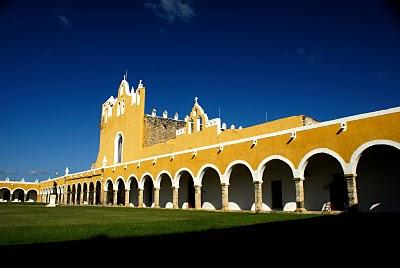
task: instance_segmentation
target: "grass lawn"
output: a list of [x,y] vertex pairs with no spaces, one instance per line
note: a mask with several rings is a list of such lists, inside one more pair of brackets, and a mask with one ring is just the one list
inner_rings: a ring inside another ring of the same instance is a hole
[[200,211],[176,210],[115,207],[86,207],[72,206],[48,208],[43,205],[31,205],[1,204],[0,209],[0,217],[2,221],[0,228],[0,245],[36,244],[40,243],[90,239],[96,237],[125,238],[195,232],[257,224],[269,222],[302,219],[315,217],[318,215],[277,213],[257,214],[245,212],[241,213],[227,213]]

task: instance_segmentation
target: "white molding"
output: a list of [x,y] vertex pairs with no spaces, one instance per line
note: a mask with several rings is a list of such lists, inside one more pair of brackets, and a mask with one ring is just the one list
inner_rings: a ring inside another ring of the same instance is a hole
[[[113,181],[111,177],[108,177],[105,181],[103,188],[103,191],[108,191],[108,181],[110,181],[114,188],[114,184]],[[75,191],[77,192],[77,186]]]
[[257,169],[257,178],[254,179],[262,182],[263,176],[267,163],[273,160],[278,160],[283,162],[288,165],[291,170],[293,177],[294,177],[296,173],[296,169],[293,163],[288,159],[287,158],[280,155],[271,155],[261,161]]
[[156,188],[160,188],[161,180],[161,176],[164,174],[168,175],[168,178],[169,176],[171,182],[171,186],[175,185],[174,184],[173,178],[171,174],[166,170],[161,170],[163,171],[159,172],[156,178],[156,180],[154,186]]
[[235,160],[229,164],[225,170],[224,175],[224,181],[221,180],[221,183],[225,183],[229,184],[230,176],[234,166],[240,164],[244,165],[248,168],[250,172],[252,177],[252,181],[254,181],[256,176],[255,176],[254,172],[255,173],[253,169],[249,163],[243,160]]
[[130,189],[131,188],[131,184],[132,178],[134,178],[139,188],[139,183],[138,176],[135,174],[133,173],[131,174],[127,177],[126,185],[126,189]]
[[139,189],[143,189],[144,190],[145,177],[148,176],[150,177],[153,183],[153,188],[154,186],[154,179],[152,175],[148,172],[147,172],[142,175],[140,180],[138,186]]
[[125,184],[125,180],[122,176],[118,176],[115,181],[114,184],[113,188],[114,187],[113,191],[114,190],[118,190],[119,182],[118,184],[119,179],[121,179],[123,184],[124,184],[124,189],[126,189],[125,186],[126,186]]
[[196,181],[195,178],[195,177],[193,173],[189,168],[184,167],[180,169],[175,173],[174,180],[175,184],[173,186],[180,188],[179,187],[179,183],[181,176],[184,171],[186,171],[191,175],[194,185]]
[[400,143],[394,141],[388,140],[374,140],[367,142],[358,147],[353,153],[350,160],[350,166],[349,173],[352,174],[356,174],[356,171],[359,160],[365,150],[372,146],[380,145],[384,145],[393,147],[400,150]]
[[196,179],[197,183],[196,181],[195,185],[202,185],[202,180],[204,175],[208,168],[209,169],[213,169],[217,172],[221,183],[221,177],[222,179],[221,173],[217,166],[216,166],[212,164],[206,164],[202,166],[201,166],[198,172]]
[[332,150],[327,148],[317,148],[307,153],[302,159],[299,164],[298,169],[298,174],[294,174],[300,176],[300,178],[304,179],[304,175],[305,169],[308,163],[309,159],[313,156],[317,154],[326,154],[331,156],[336,159],[339,163],[342,169],[343,173],[346,173],[348,164],[347,164],[339,154]]

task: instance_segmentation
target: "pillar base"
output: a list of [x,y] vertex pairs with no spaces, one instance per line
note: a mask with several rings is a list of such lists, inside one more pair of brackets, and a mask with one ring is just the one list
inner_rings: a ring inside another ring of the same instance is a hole
[[297,212],[306,212],[308,211],[304,208],[298,208],[294,211]]

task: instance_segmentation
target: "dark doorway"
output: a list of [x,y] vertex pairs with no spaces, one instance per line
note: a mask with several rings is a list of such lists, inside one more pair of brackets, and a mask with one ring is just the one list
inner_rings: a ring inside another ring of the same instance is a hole
[[343,175],[338,174],[334,174],[332,177],[332,181],[329,185],[330,194],[331,210],[340,210],[342,211],[346,209],[348,205],[347,188],[346,182]]
[[195,191],[194,184],[192,179],[191,179],[189,180],[188,181],[188,198],[187,196],[188,204],[189,208],[194,208],[195,206]]
[[272,208],[275,209],[281,209],[283,208],[282,195],[282,181],[280,180],[272,180],[271,183],[271,190]]

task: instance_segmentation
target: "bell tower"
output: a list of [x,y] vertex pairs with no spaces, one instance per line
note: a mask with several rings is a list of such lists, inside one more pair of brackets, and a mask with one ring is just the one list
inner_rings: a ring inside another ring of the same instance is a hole
[[125,74],[117,90],[117,97],[111,96],[103,103],[101,112],[100,133],[100,139],[99,148],[95,168],[126,162],[137,158],[143,145],[143,133],[145,101],[145,88],[141,79],[139,82],[136,91],[133,87],[129,90],[129,83]]

